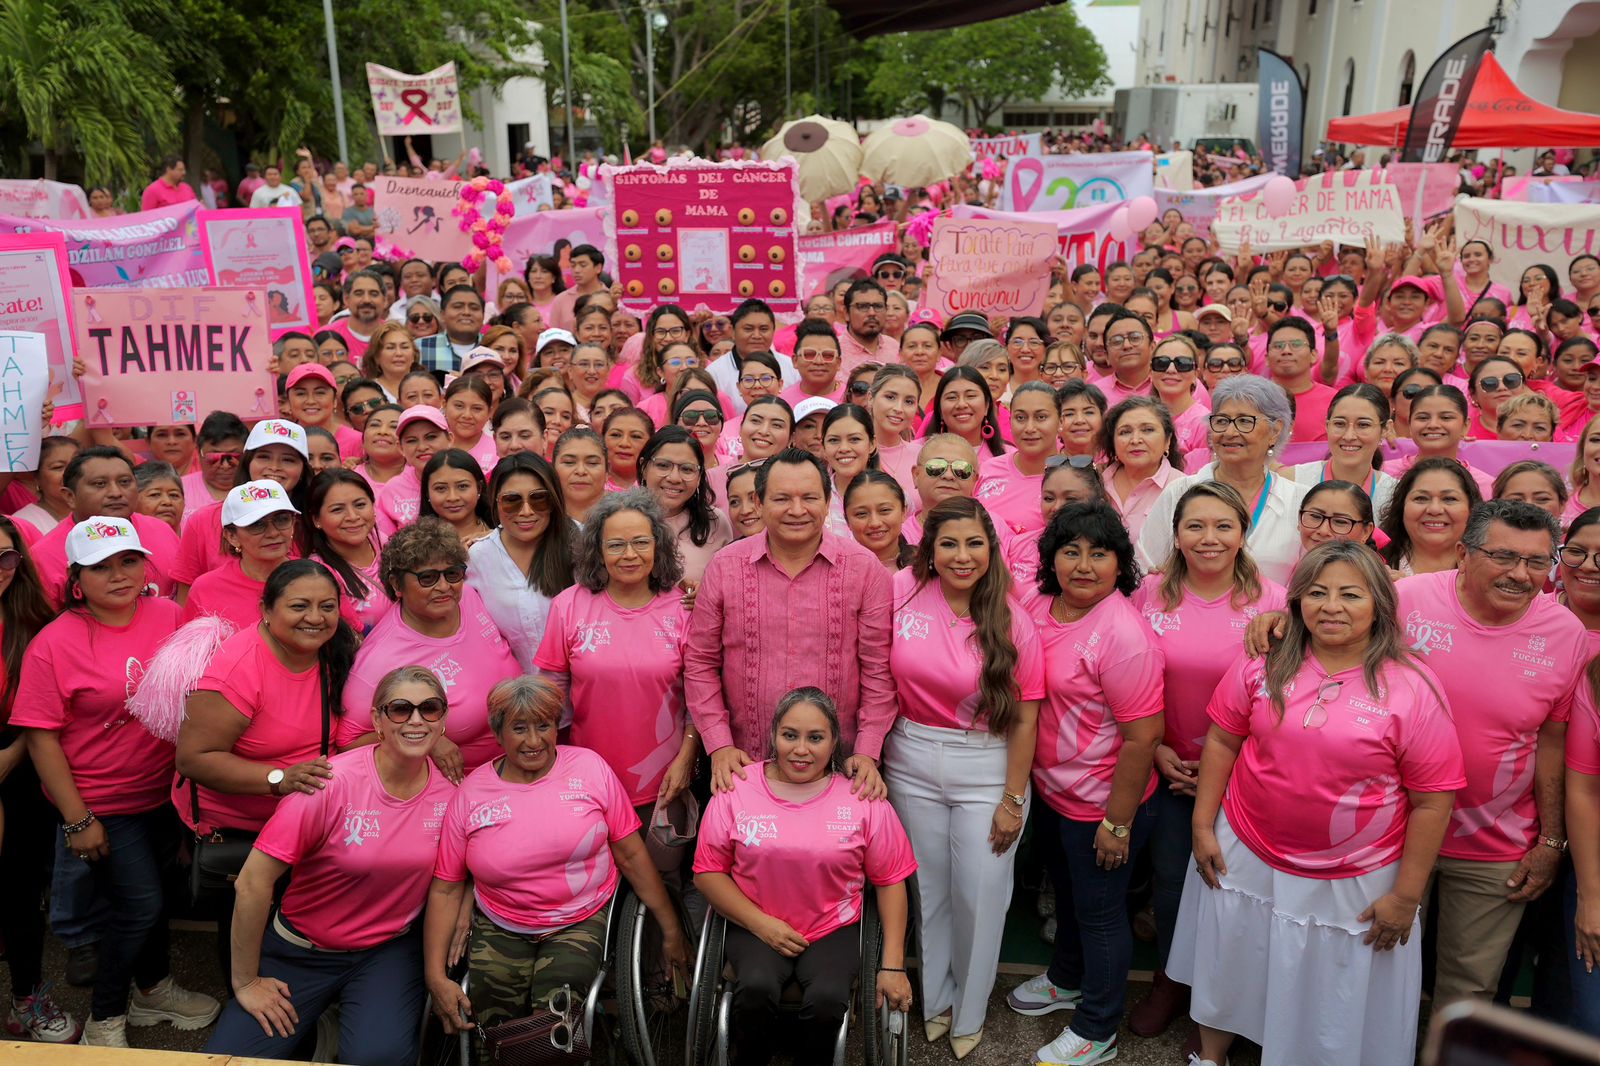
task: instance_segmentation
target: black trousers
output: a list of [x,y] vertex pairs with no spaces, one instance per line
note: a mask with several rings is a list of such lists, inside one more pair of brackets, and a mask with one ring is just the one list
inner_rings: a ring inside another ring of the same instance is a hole
[[839,1027],[848,1012],[852,986],[860,965],[860,938],[858,924],[847,925],[813,943],[796,958],[782,956],[749,931],[729,923],[724,955],[734,968],[733,1033],[736,1061],[742,1065],[768,1062],[772,1057],[779,1002],[785,988],[793,981],[800,985],[803,995],[798,1015],[800,1026],[793,1045],[794,1066],[830,1066]]
[[31,761],[25,759],[0,785],[0,801],[5,813],[5,828],[0,853],[0,932],[11,975],[13,996],[19,1000],[35,992],[41,980],[43,947],[46,924],[44,904],[46,890],[51,880],[60,815],[45,797]]

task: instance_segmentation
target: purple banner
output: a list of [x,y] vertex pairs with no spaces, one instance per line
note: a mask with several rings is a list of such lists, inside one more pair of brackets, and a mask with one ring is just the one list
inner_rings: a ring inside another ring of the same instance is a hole
[[69,275],[73,288],[189,288],[210,286],[211,278],[201,246],[197,215],[201,205],[194,202],[150,211],[92,220],[59,220],[0,215],[0,234],[46,232],[60,232],[65,240]]

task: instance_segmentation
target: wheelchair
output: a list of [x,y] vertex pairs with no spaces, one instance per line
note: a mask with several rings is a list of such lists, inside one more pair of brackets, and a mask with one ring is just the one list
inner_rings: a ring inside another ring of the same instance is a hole
[[[713,910],[708,912],[698,944],[688,1010],[688,1030],[684,1056],[685,1066],[728,1066],[733,996],[732,969],[723,956],[728,920]],[[859,926],[861,962],[850,1005],[834,1042],[833,1066],[844,1066],[852,1013],[864,1028],[862,1041],[866,1066],[906,1066],[908,1059],[907,1012],[876,1006],[876,976],[882,956],[883,930],[870,884],[863,893],[863,913]],[[780,999],[779,1012],[798,1012],[801,996],[799,984],[791,982]]]

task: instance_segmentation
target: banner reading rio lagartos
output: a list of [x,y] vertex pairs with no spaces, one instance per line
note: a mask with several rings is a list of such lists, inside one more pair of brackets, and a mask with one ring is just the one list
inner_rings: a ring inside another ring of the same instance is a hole
[[381,136],[402,136],[410,134],[457,133],[461,131],[462,123],[455,63],[451,62],[423,74],[411,75],[372,63],[366,64],[370,93],[379,132]]

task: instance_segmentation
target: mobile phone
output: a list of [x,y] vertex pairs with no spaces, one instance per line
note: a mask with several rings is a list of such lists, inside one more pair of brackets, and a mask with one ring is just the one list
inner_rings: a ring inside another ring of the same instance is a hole
[[1519,1011],[1482,1001],[1464,999],[1434,1011],[1422,1061],[1425,1066],[1591,1066],[1600,1060],[1600,1040]]

